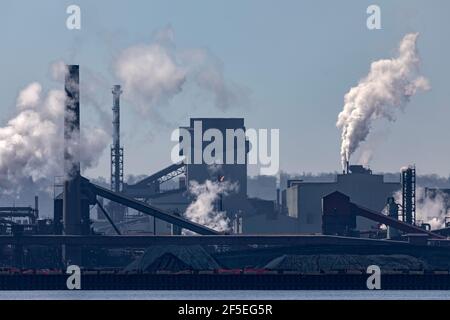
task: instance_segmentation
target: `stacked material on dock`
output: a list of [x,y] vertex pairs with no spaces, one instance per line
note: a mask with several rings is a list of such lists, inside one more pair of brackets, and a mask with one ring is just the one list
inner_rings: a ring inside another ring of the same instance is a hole
[[178,272],[176,271],[195,270],[216,270],[221,268],[219,264],[200,246],[179,246],[170,245],[166,246],[153,246],[148,248],[142,256],[137,259],[125,268],[125,271],[132,272],[146,272],[167,271]]
[[430,266],[423,260],[407,255],[340,255],[326,254],[324,255],[285,255],[275,258],[262,268],[269,270],[287,270],[296,271],[304,273],[319,272],[325,272],[349,270],[366,270],[369,265],[377,265],[384,271],[411,270],[431,270]]

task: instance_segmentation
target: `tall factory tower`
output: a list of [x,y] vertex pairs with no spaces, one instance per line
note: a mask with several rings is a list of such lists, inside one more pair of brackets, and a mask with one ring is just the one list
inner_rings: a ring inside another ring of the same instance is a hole
[[[111,190],[118,193],[123,191],[124,163],[124,151],[120,144],[120,97],[122,93],[121,86],[115,84],[112,90],[113,98],[113,143],[111,147]],[[110,203],[109,208],[113,222],[120,222],[124,220],[126,208],[116,203]]]
[[63,211],[64,227],[65,233],[73,235],[81,234],[80,179],[80,163],[76,156],[78,153],[75,149],[79,144],[80,120],[79,85],[79,65],[68,65],[67,70],[65,84],[66,99],[65,106],[64,129],[64,165],[65,171]]
[[[63,210],[64,234],[69,235],[82,235],[82,229],[81,187],[80,162],[76,157],[78,153],[76,149],[79,145],[80,122],[79,81],[79,65],[69,65],[67,68],[65,82],[65,89],[66,97],[65,102],[64,125],[64,160],[65,176],[63,198]],[[74,247],[64,246],[63,249],[64,260],[68,263],[81,263],[81,249]]]
[[121,85],[115,85],[112,92],[113,96],[113,144],[111,148],[111,190],[117,192],[121,192],[123,187],[123,166],[124,162],[123,155],[123,147],[120,146],[120,95],[122,94]]
[[409,166],[409,167],[402,169],[401,175],[402,189],[402,220],[407,223],[412,224],[416,223],[416,170],[414,166]]

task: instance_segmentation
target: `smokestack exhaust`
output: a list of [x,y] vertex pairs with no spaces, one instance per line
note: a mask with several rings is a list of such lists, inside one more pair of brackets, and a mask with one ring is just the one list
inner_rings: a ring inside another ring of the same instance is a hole
[[111,150],[111,190],[118,192],[122,192],[123,182],[123,149],[120,145],[120,95],[122,94],[121,85],[115,85],[112,90],[113,98],[113,144]]
[[37,196],[35,196],[35,204],[34,206],[36,218],[37,221],[39,218],[39,197]]
[[396,111],[402,111],[407,105],[413,96],[419,92],[428,90],[430,86],[428,80],[419,74],[420,59],[417,49],[417,33],[410,33],[403,38],[400,44],[397,57],[389,59],[382,59],[371,63],[369,73],[355,86],[350,89],[344,97],[344,106],[338,117],[336,125],[341,131],[341,164],[344,171],[346,163],[368,137],[372,129],[374,122],[383,119],[393,122],[396,120]]
[[[81,202],[80,180],[81,181],[79,160],[74,157],[79,153],[73,149],[78,147],[79,143],[80,123],[79,83],[79,65],[68,65],[66,70],[65,85],[66,100],[65,103],[64,128],[64,159],[65,175],[63,201],[63,210],[64,234],[69,235],[82,235]],[[64,245],[63,250],[64,260],[68,263],[81,263],[81,249]]]
[[75,177],[80,174],[80,162],[73,157],[76,153],[72,148],[79,145],[80,121],[79,85],[79,65],[69,65],[67,68],[65,82],[65,90],[66,96],[64,120],[64,142],[65,150],[64,148],[65,171],[66,175],[70,177]]
[[79,65],[68,65],[65,80],[65,88],[66,96],[64,122],[64,153],[65,169],[64,196],[63,200],[64,204],[63,210],[64,228],[64,233],[74,235],[81,234],[81,220],[80,197],[80,163],[74,157],[73,145],[79,143],[80,120],[79,97]]

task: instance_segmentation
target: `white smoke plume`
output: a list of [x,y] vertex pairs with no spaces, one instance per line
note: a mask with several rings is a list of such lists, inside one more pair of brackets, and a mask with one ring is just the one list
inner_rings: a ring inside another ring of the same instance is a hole
[[216,107],[223,110],[241,102],[246,94],[245,90],[233,83],[226,81],[222,63],[206,49],[191,49],[181,50],[177,49],[174,40],[174,32],[171,26],[158,31],[151,43],[132,46],[120,52],[113,64],[113,69],[117,77],[123,85],[125,99],[130,99],[143,115],[156,112],[156,108],[166,105],[185,88],[188,83],[192,83],[203,90],[213,95]]
[[209,93],[213,96],[215,107],[223,111],[238,105],[246,105],[249,93],[247,89],[225,78],[224,67],[222,61],[207,49],[195,48],[197,49],[189,49],[179,52],[178,56],[183,65],[186,69],[187,75],[187,80],[192,82],[204,91]]
[[50,65],[49,71],[51,79],[62,84],[63,83],[64,83],[67,72],[67,65],[64,61],[60,60],[56,60],[58,61],[53,61]]
[[41,95],[42,87],[39,83],[32,83],[20,92],[17,101],[17,108],[19,112],[13,119],[9,120],[6,126],[0,128],[0,187],[3,193],[14,188],[29,177],[35,182],[47,178],[51,173],[55,173],[59,167],[62,159],[55,157],[55,150],[62,150],[62,142],[51,138],[59,134],[63,136],[62,127],[57,120],[62,117],[61,110],[58,106],[64,104],[65,94],[61,91],[50,91],[44,99]]
[[[416,187],[416,220],[425,223],[430,224],[432,230],[443,228],[445,227],[445,218],[450,216],[450,207],[448,206],[449,200],[448,195],[438,190],[434,192],[430,193],[426,192],[425,188],[421,187]],[[400,191],[394,194],[395,202],[401,204],[402,200],[402,196]]]
[[150,107],[168,103],[169,99],[182,91],[183,84],[186,80],[186,72],[177,62],[169,50],[161,44],[155,43],[148,45],[142,45],[129,48],[122,52],[119,57],[116,64],[115,69],[117,76],[123,84],[125,95],[134,99],[138,99],[137,104],[141,112],[145,113],[146,109]]
[[206,180],[205,183],[201,184],[194,181],[190,183],[189,190],[191,194],[195,196],[195,201],[191,203],[184,214],[187,219],[215,230],[221,232],[230,230],[230,221],[227,217],[225,212],[219,211],[216,205],[220,198],[220,196],[225,196],[236,191],[238,187],[237,184],[226,181],[222,182],[214,182],[210,180]]
[[413,95],[422,90],[426,90],[430,88],[428,80],[418,74],[420,61],[416,47],[417,33],[406,34],[400,44],[398,57],[394,58],[375,61],[371,65],[369,74],[346,94],[344,100],[345,104],[342,111],[338,116],[337,127],[342,130],[341,137],[341,159],[343,167],[360,145],[361,142],[365,141],[370,132],[373,121],[382,118],[392,122],[396,120],[396,110],[403,110]]
[[[111,82],[108,80],[99,73],[93,71],[87,67],[82,67],[82,81],[79,83],[83,106],[93,107],[95,110],[96,119],[101,128],[101,130],[106,132],[110,135],[112,135],[112,115],[110,110],[111,100]],[[66,68],[66,63],[61,60],[53,62],[50,66],[50,77],[62,86],[65,84]]]
[[218,163],[213,163],[215,164],[208,165],[207,168],[208,173],[211,178],[217,180],[218,176],[221,174],[223,174],[223,165]]
[[[41,84],[34,82],[29,85],[19,93],[16,104],[17,113],[6,125],[0,128],[0,194],[8,194],[20,192],[23,185],[31,183],[41,184],[43,189],[48,189],[53,182],[55,176],[65,176],[63,159],[64,145],[64,116],[65,92],[61,90],[51,90],[45,93]],[[86,168],[95,165],[100,153],[107,146],[108,140],[107,134],[99,129],[83,128],[80,141],[69,141],[74,159],[80,161],[82,166]]]

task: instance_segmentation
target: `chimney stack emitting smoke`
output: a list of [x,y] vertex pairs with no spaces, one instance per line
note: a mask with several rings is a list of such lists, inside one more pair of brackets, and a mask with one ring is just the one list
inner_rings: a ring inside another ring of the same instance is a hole
[[112,92],[113,96],[113,144],[111,150],[111,189],[116,192],[120,192],[122,190],[123,182],[123,149],[120,145],[120,95],[122,94],[121,85],[115,85]]
[[65,91],[66,95],[64,119],[64,149],[65,171],[66,175],[75,177],[80,174],[80,162],[75,157],[76,153],[74,149],[79,145],[80,125],[80,114],[79,91],[79,65],[68,65],[65,80]]
[[392,122],[396,120],[396,110],[402,111],[412,96],[421,90],[429,90],[428,80],[418,74],[420,61],[416,46],[418,33],[406,34],[400,44],[398,57],[390,59],[384,59],[372,62],[369,74],[347,93],[344,98],[345,104],[342,111],[339,115],[336,126],[341,130],[341,160],[343,169],[346,170],[346,166],[351,156],[359,147],[361,143],[365,141],[371,130],[373,121],[384,118]]
[[[81,235],[83,230],[82,226],[81,203],[81,180],[79,156],[80,132],[80,122],[79,65],[68,65],[65,77],[65,95],[66,93],[64,116],[64,156],[65,176],[63,198],[63,216],[64,226],[63,233],[66,235]],[[82,257],[81,247],[74,247],[63,245],[63,258],[66,264],[80,264]]]
[[64,234],[77,235],[81,234],[82,226],[81,228],[80,183],[81,178],[80,173],[80,164],[75,157],[74,148],[79,144],[80,122],[79,87],[79,65],[68,65],[65,80],[65,92],[66,94],[64,120],[64,150],[65,172],[64,191],[63,204]]

